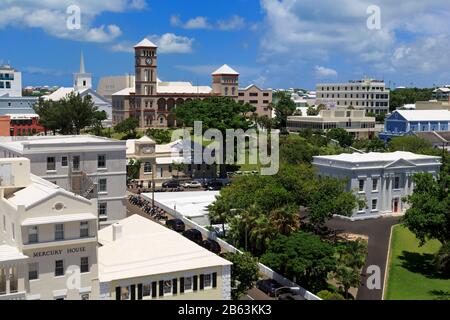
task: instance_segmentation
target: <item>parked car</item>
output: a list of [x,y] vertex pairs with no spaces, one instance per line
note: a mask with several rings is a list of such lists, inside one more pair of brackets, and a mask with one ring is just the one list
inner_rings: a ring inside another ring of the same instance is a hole
[[203,237],[200,231],[196,229],[188,229],[182,233],[183,235],[183,236],[196,243],[199,244],[203,241]]
[[198,188],[202,187],[202,186],[201,182],[197,181],[191,181],[189,182],[185,182],[182,186],[185,188]]
[[216,254],[218,254],[221,252],[221,248],[218,242],[210,239],[206,239],[201,242],[201,246],[212,252]]
[[276,293],[276,289],[280,288],[283,286],[280,284],[272,279],[264,279],[266,280],[261,280],[257,281],[256,285],[256,289],[257,288],[271,297],[274,297]]
[[206,189],[210,191],[217,191],[222,189],[223,185],[224,184],[220,181],[216,181],[218,180],[214,181],[211,181],[206,184]]
[[185,226],[184,222],[180,219],[171,219],[166,222],[166,226],[173,230],[177,232],[184,232],[185,230]]
[[176,188],[180,187],[180,182],[178,180],[174,179],[172,180],[170,180],[163,183],[162,186],[164,188]]
[[299,295],[294,292],[289,288],[285,287],[284,289],[283,287],[278,289],[277,289],[275,294],[278,298],[278,300],[305,300],[305,298],[303,296]]

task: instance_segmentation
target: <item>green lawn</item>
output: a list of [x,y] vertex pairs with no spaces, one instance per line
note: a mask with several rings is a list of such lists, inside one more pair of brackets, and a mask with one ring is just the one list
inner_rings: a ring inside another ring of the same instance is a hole
[[436,273],[432,264],[433,255],[440,249],[440,243],[434,240],[426,243],[423,247],[419,247],[419,242],[413,234],[406,228],[400,225],[394,226],[391,242],[391,249],[389,261],[389,271],[385,293],[385,300],[433,300],[446,298],[450,299],[450,278],[446,278]]

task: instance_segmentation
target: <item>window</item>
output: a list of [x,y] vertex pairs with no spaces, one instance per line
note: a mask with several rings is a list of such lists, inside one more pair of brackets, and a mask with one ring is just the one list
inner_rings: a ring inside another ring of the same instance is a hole
[[6,232],[6,217],[7,216],[3,215],[3,231]]
[[184,279],[184,291],[189,291],[193,289],[193,281],[192,277],[187,277],[185,278]]
[[98,180],[98,191],[101,192],[107,192],[107,179],[103,178]]
[[81,222],[80,223],[80,238],[84,238],[89,237],[89,222],[87,221],[83,221]]
[[150,284],[143,284],[142,289],[142,293],[143,297],[150,297],[152,292],[152,285]]
[[373,211],[377,210],[377,199],[372,199],[372,209]]
[[400,187],[400,177],[396,176],[394,179],[394,189],[399,189]]
[[12,240],[15,240],[15,224],[13,223],[11,224],[12,234]]
[[120,294],[121,300],[129,300],[130,298],[130,287],[126,286],[127,287],[121,287]]
[[38,243],[38,226],[32,226],[28,228],[28,243]]
[[212,275],[210,274],[205,274],[204,277],[204,288],[211,288],[212,286]]
[[76,171],[80,169],[80,156],[74,156],[72,160],[72,164],[73,170],[77,170]]
[[163,284],[163,291],[164,295],[167,295],[172,294],[172,280],[165,280]]
[[64,240],[64,225],[62,224],[55,224],[55,241]]
[[87,293],[83,294],[81,294],[81,300],[89,300],[90,298],[89,294]]
[[150,162],[145,162],[144,165],[144,173],[147,174],[152,172],[152,167]]
[[61,166],[63,167],[67,167],[68,165],[68,158],[67,156],[63,156],[61,160]]
[[106,155],[98,155],[98,168],[106,168]]
[[62,260],[56,260],[55,263],[55,276],[64,276],[64,261]]
[[364,192],[365,181],[362,179],[360,179],[359,182],[359,192]]
[[89,271],[89,258],[87,257],[82,257],[81,259],[80,268],[80,272],[83,273],[88,273]]
[[55,171],[56,169],[55,157],[47,157],[47,171]]
[[98,214],[100,218],[106,218],[107,216],[107,203],[105,202],[102,202],[98,203]]
[[372,191],[377,191],[378,189],[378,179],[372,179]]
[[39,265],[36,261],[36,263],[30,263],[28,266],[28,276],[29,280],[37,280],[39,277]]

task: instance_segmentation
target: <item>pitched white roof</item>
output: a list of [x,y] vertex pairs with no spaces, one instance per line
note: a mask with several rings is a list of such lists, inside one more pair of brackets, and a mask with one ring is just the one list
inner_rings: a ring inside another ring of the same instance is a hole
[[134,48],[144,47],[148,47],[157,48],[157,45],[156,45],[152,42],[146,38],[145,38],[139,42],[139,43],[134,46]]
[[397,112],[408,121],[450,121],[450,111],[446,110],[398,110],[394,111]]
[[180,234],[169,229],[164,226],[138,215],[133,215],[119,222],[122,227],[122,232],[120,238],[114,241],[112,237],[113,226],[106,227],[98,232],[98,240],[102,245],[98,250],[99,280],[103,282],[139,277],[172,273],[211,267],[232,265],[228,261],[192,242]]
[[20,252],[19,252],[17,248],[7,245],[0,245],[0,262],[11,262],[19,260],[24,260],[29,258]]
[[70,94],[75,91],[73,87],[61,87],[49,95],[42,97],[46,100],[58,101],[62,99],[67,97]]
[[323,160],[331,160],[338,161],[355,163],[372,162],[393,162],[402,159],[409,161],[419,160],[426,159],[435,160],[439,160],[440,157],[431,156],[411,153],[412,152],[398,151],[395,152],[390,152],[384,153],[374,152],[366,153],[362,154],[358,153],[349,154],[345,153],[338,155],[316,156],[315,155],[314,159]]
[[134,95],[135,91],[135,87],[130,87],[123,89],[112,94],[112,96],[127,96],[131,94],[132,92]]
[[239,73],[226,64],[224,64],[224,65],[212,73],[212,75],[239,75]]

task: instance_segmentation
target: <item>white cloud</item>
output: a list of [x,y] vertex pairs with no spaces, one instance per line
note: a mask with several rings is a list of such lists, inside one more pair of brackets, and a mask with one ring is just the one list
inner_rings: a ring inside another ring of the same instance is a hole
[[[442,39],[450,37],[450,12],[448,8],[448,0],[415,0],[403,1],[377,0],[376,4],[381,8],[381,30],[369,30],[366,23],[369,16],[366,11],[369,6],[374,4],[373,0],[344,0],[340,1],[330,0],[259,0],[265,17],[261,27],[256,30],[261,36],[260,45],[260,62],[267,62],[275,59],[306,61],[309,66],[327,62],[333,57],[335,62],[340,58],[350,65],[361,64],[367,66],[363,69],[373,68],[381,73],[392,71],[408,71],[412,69],[419,69],[423,72],[430,72],[448,67],[448,62],[443,57],[450,44]],[[434,52],[425,53],[424,47],[435,50],[440,50],[440,53]],[[407,42],[403,43],[401,34],[408,34]]]
[[[114,24],[95,26],[94,22],[96,17],[105,12],[124,12],[128,10],[141,10],[147,8],[147,2],[144,0],[116,0],[102,1],[80,0],[3,0],[0,3],[0,30],[7,27],[24,28],[37,28],[41,29],[49,35],[60,38],[91,42],[109,42],[119,37],[122,33],[119,26]],[[77,5],[80,9],[81,24],[80,28],[73,30],[67,28],[67,21],[71,14],[67,14],[67,8],[73,5]]]
[[245,26],[245,19],[237,15],[233,15],[230,19],[226,20],[219,20],[217,23],[219,29],[224,31],[239,30],[243,29]]
[[337,71],[333,69],[324,67],[322,66],[315,66],[315,71],[316,77],[321,78],[328,78],[337,77],[338,75]]
[[116,52],[120,52],[133,53],[134,51],[134,47],[133,49],[134,44],[128,41],[124,41],[113,45],[111,48],[112,51]]
[[185,22],[184,23],[179,15],[172,15],[170,19],[170,24],[174,27],[178,27],[186,29],[216,29],[224,31],[229,31],[240,30],[245,27],[245,19],[237,15],[233,15],[228,19],[223,20],[219,20],[214,23],[209,21],[207,17],[202,16],[198,16],[190,19]]
[[167,33],[160,36],[156,35],[150,35],[149,38],[152,41],[158,46],[158,51],[161,53],[191,53],[193,44],[196,39],[183,36],[179,36],[172,33]]
[[182,21],[179,15],[172,15],[170,19],[170,22],[172,26],[176,27],[180,27],[186,29],[209,29],[213,27],[209,24],[207,17],[199,16],[198,17],[192,18],[185,22]]

